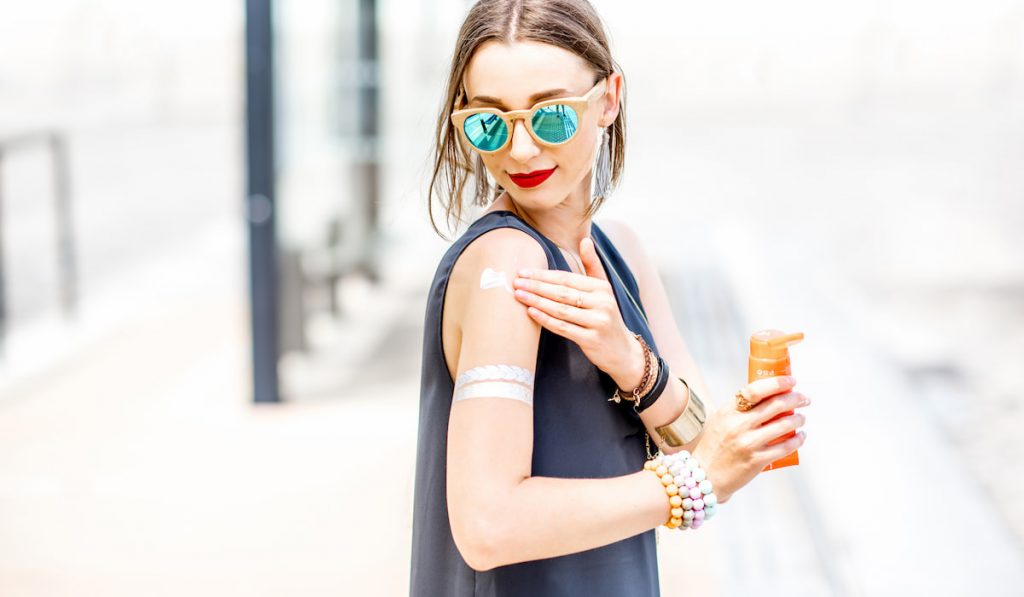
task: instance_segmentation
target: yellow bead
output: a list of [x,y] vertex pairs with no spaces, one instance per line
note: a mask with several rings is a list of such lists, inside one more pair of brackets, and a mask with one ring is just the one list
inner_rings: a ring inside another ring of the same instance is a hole
[[674,529],[677,528],[678,525],[673,524],[670,519],[670,521],[666,522],[665,525],[666,527],[670,529]]
[[656,471],[659,477],[661,477],[668,473],[668,469],[664,466],[663,465],[659,465],[656,469]]
[[683,519],[674,517],[669,521],[672,522],[674,526],[673,528],[680,526],[682,524],[682,520]]
[[682,505],[682,497],[678,495],[672,495],[669,500],[672,507],[678,507]]
[[674,478],[671,474],[665,473],[661,478],[661,482],[666,486],[673,483],[674,482]]
[[681,508],[675,507],[677,508],[672,508],[671,512],[671,516],[674,518],[682,518],[683,514],[683,509]]
[[655,468],[653,461],[649,460],[645,462],[644,469],[647,470],[654,470]]
[[675,484],[671,484],[666,487],[666,493],[670,496],[677,495],[678,493],[678,488]]

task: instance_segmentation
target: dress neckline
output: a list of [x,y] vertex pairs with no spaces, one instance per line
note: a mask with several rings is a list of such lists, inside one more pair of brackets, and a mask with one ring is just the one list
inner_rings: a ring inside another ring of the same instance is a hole
[[[492,214],[499,214],[503,213],[510,214],[534,231],[548,242],[557,247],[558,245],[525,220],[518,214],[512,210],[502,209],[486,212],[481,218],[485,217]],[[593,219],[591,219],[591,238],[596,244],[597,242],[593,235],[593,231],[597,226]]]
[[[515,212],[511,210],[504,209],[500,209],[485,213],[478,221],[491,214],[509,214],[511,215],[535,232],[548,243],[559,251],[556,251],[565,263],[571,273],[572,269],[563,255],[561,255],[561,251],[565,250],[555,243]],[[598,241],[594,232],[597,226],[593,219],[591,219],[590,237],[598,251],[599,259],[604,263],[604,259],[601,255],[601,251],[598,246]],[[604,265],[607,272],[608,266]]]

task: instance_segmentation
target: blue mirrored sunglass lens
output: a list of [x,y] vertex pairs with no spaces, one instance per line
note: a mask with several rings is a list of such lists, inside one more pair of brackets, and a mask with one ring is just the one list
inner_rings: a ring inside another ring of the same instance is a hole
[[579,118],[575,110],[566,105],[557,104],[544,107],[535,112],[531,123],[534,131],[542,140],[551,143],[560,143],[568,140],[574,135],[578,128]]
[[474,146],[485,151],[493,151],[504,145],[508,136],[508,130],[503,120],[496,115],[487,113],[480,113],[469,116],[464,122],[463,128],[468,139]]

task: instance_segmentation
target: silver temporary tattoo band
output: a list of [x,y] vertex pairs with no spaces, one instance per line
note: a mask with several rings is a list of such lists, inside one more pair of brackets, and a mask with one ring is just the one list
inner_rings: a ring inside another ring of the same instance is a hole
[[533,402],[533,391],[534,375],[528,370],[522,367],[507,365],[486,365],[469,369],[459,376],[455,385],[453,401],[482,397],[490,397],[507,398],[521,401],[532,406]]

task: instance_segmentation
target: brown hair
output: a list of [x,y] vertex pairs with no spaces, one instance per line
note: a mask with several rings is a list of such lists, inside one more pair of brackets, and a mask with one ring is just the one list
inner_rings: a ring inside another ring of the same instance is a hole
[[[501,187],[492,188],[480,155],[471,156],[470,149],[463,147],[449,118],[461,87],[464,74],[473,53],[484,43],[490,41],[505,43],[523,40],[537,41],[557,46],[579,55],[596,71],[595,82],[621,69],[611,56],[607,38],[600,18],[588,0],[480,0],[472,6],[458,34],[446,90],[437,121],[433,171],[427,197],[429,217],[434,230],[444,238],[434,219],[433,202],[436,194],[444,208],[449,229],[461,223],[464,191],[470,175],[475,170],[475,190],[472,200],[474,205],[485,206],[500,194]],[[625,81],[618,116],[609,128],[612,187],[618,183],[624,166],[625,135]],[[606,197],[598,197],[592,204],[587,215],[594,215]]]

